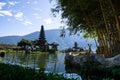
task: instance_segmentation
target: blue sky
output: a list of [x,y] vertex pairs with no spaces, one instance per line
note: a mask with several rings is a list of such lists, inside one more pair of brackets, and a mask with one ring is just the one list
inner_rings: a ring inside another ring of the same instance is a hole
[[54,2],[50,3],[49,1],[51,0],[0,0],[0,37],[2,36],[19,35],[25,35],[35,31],[39,31],[42,24],[43,25],[44,25],[45,30],[54,29],[59,29],[61,25],[64,25],[60,23],[61,19],[60,20],[60,15],[57,16],[59,17],[53,17],[51,10],[51,9],[55,3]]

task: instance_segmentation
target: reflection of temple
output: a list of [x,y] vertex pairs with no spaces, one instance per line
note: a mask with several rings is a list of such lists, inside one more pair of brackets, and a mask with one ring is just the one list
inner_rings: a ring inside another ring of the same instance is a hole
[[53,51],[54,52],[58,50],[57,48],[58,44],[59,43],[54,42],[50,44],[49,45],[45,37],[44,26],[42,24],[39,37],[39,45],[40,51],[44,52]]

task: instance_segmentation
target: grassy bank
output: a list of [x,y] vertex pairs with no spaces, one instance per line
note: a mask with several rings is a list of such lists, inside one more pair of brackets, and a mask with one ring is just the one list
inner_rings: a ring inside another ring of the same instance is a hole
[[[7,49],[3,49],[5,50],[0,50],[0,52],[8,53],[12,53],[10,54],[15,53],[25,53],[25,51],[23,50],[19,50]],[[30,54],[35,54],[46,53],[50,53],[48,52],[35,51],[30,51]],[[60,53],[60,51],[56,51],[55,53]]]
[[[67,79],[62,76],[62,75],[54,74],[50,73],[52,74],[44,74],[44,71],[41,70],[37,72],[33,69],[25,67],[22,67],[15,65],[6,64],[0,63],[0,80],[69,80],[71,79]],[[70,80],[74,80],[76,79],[72,79]]]

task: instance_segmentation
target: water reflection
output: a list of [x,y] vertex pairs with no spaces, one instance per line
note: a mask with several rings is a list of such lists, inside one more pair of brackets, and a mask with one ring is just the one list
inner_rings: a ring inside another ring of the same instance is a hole
[[38,68],[43,69],[44,67],[45,71],[47,71],[57,73],[64,73],[65,71],[64,59],[65,55],[64,53],[51,54],[47,53],[33,54],[29,54],[27,55],[23,53],[13,53],[11,54],[6,54],[5,57],[4,57],[2,62],[7,63],[15,64],[20,65],[28,66],[34,68]]
[[0,62],[6,63],[19,65],[22,66],[29,67],[37,69],[44,69],[45,71],[45,73],[47,73],[51,72],[59,74],[63,74],[63,76],[69,79],[69,78],[73,78],[76,79],[77,77],[77,80],[82,80],[80,76],[74,73],[66,73],[64,61],[65,53],[50,54],[48,53],[32,54],[27,54],[27,55],[23,53],[13,53],[11,54],[5,54],[5,57],[1,58],[0,56]]

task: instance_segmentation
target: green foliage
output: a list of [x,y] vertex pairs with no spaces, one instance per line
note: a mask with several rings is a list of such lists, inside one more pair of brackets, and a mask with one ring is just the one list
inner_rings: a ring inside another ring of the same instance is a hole
[[114,66],[110,68],[113,75],[116,76],[120,76],[120,66]]
[[[62,76],[64,75],[60,75],[51,73],[47,75],[46,79],[49,80],[69,80],[71,79],[66,79],[66,78]],[[74,80],[76,79],[72,79],[70,80]]]
[[0,64],[0,80],[39,80],[39,75],[35,73],[35,71],[33,69],[20,67],[18,66],[14,66],[7,64]]
[[[105,54],[105,57],[110,55],[116,52],[120,53],[120,49],[119,51],[120,45],[119,43],[120,39],[120,17],[119,19],[120,13],[120,1],[118,0],[56,0],[57,4],[55,8],[53,9],[52,10],[53,14],[55,12],[59,13],[60,11],[62,18],[63,22],[65,22],[67,24],[68,28],[71,32],[71,33],[75,33],[73,34],[80,32],[84,33],[84,38],[88,38],[89,39],[94,38],[96,42],[96,45],[101,47],[101,46],[105,49],[104,51],[100,50],[101,51],[97,53],[100,54],[101,52]],[[117,45],[115,44],[118,43]]]
[[[98,14],[100,14],[99,9],[100,11],[100,8],[98,4],[98,1],[96,0],[89,0],[91,1],[87,0],[57,0],[57,4],[58,3],[54,9],[52,10],[53,12],[60,11],[61,11],[62,19],[64,20],[65,18],[65,21],[69,27],[68,29],[72,32],[76,33],[77,31],[80,32],[86,32],[86,31],[90,33],[94,33],[94,32],[91,28],[93,24],[98,23],[97,20],[95,22],[95,19],[100,19],[102,19],[97,17],[101,16]],[[92,22],[92,21],[88,23],[87,21],[87,17],[90,15],[91,15],[93,20],[94,20],[94,22]],[[95,13],[97,14],[94,14]]]
[[25,39],[23,39],[19,42],[18,42],[17,46],[22,47],[20,48],[25,49],[25,46],[32,46],[33,41]]
[[[115,20],[114,17],[115,15],[119,16],[120,15],[120,11],[119,6],[120,8],[119,2],[120,4],[119,0],[111,0],[114,7],[115,7],[115,11],[112,10],[112,6],[110,4],[110,0],[105,0],[105,1],[103,0],[56,0],[57,4],[52,10],[53,14],[56,13],[54,14],[61,12],[63,22],[64,22],[69,26],[69,30],[72,32],[76,33],[77,31],[80,32],[87,32],[90,34],[87,36],[86,37],[96,36],[95,30],[94,27],[100,30],[105,30],[105,27],[103,18],[103,14],[101,10],[100,1],[101,1],[101,4],[104,10],[104,14],[107,20],[110,22],[112,21],[112,23],[108,23],[112,25],[113,24]],[[111,30],[113,30],[112,28]]]
[[6,53],[6,50],[0,50],[0,52],[2,52]]
[[116,79],[105,78],[107,79],[102,79],[105,80],[114,80]]
[[99,63],[95,61],[91,61],[87,62],[80,66],[81,65],[75,64],[70,64],[69,62],[67,66],[66,64],[66,71],[68,72],[72,72],[70,71],[80,74],[83,80],[118,80],[120,77],[120,66],[116,66],[108,67],[103,66]]
[[38,73],[35,69],[33,69],[26,67],[21,67],[16,65],[12,65],[0,63],[0,80],[76,80],[74,79],[67,79],[65,78],[61,75],[51,73],[49,74],[44,74],[44,70],[40,70]]
[[37,39],[33,41],[33,45],[38,46],[39,46],[39,39]]
[[9,53],[14,53],[16,52],[12,49],[7,49],[6,52]]

